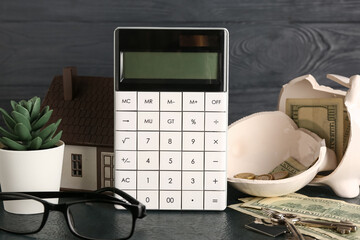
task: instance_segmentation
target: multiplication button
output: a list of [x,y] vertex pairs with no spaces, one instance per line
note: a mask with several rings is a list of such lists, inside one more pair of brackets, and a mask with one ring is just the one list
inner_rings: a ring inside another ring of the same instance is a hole
[[226,132],[205,132],[205,151],[226,151]]

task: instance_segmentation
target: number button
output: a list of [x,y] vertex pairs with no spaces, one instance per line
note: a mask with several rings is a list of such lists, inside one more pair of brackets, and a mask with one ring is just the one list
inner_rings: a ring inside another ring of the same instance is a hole
[[137,185],[139,190],[157,190],[159,186],[158,185],[158,171],[138,171],[138,175],[137,177],[138,181]]
[[139,151],[138,154],[138,169],[141,170],[158,170],[159,166],[159,152],[157,151]]
[[169,209],[180,209],[181,207],[181,191],[160,191],[160,208],[165,210]]
[[160,174],[160,189],[163,190],[181,190],[181,172],[169,171],[161,171]]
[[141,150],[158,150],[159,148],[159,132],[138,132],[138,149]]
[[203,152],[183,152],[183,170],[201,170],[203,169],[204,157]]
[[203,151],[204,149],[204,133],[202,132],[183,132],[183,150],[188,151]]
[[160,132],[160,150],[181,150],[181,132]]
[[159,92],[138,92],[138,110],[141,111],[159,111]]
[[117,110],[136,110],[137,108],[137,103],[136,92],[122,92],[116,91],[115,96],[116,111]]
[[161,151],[160,154],[160,170],[181,170],[181,152],[165,152]]
[[158,191],[138,191],[138,198],[137,198],[141,203],[145,204],[147,210],[148,209],[158,209],[158,202],[159,204],[158,197]]
[[204,112],[184,112],[183,115],[183,130],[186,131],[204,131]]
[[203,190],[203,172],[183,172],[182,175],[182,180],[183,190]]

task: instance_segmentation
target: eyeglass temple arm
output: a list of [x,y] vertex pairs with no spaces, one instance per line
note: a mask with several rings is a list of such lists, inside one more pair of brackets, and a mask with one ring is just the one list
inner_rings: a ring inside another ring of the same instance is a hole
[[125,192],[117,188],[111,187],[104,187],[106,188],[102,188],[95,191],[93,192],[97,193],[112,192],[117,194],[123,198],[130,203],[137,206],[138,208],[138,218],[142,218],[146,216],[146,208],[143,204],[133,197]]

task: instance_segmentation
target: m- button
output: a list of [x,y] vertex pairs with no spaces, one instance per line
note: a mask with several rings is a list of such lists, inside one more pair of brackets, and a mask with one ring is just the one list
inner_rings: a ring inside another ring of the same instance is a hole
[[205,95],[206,100],[205,107],[205,111],[226,111],[227,105],[226,93],[206,93],[206,97]]

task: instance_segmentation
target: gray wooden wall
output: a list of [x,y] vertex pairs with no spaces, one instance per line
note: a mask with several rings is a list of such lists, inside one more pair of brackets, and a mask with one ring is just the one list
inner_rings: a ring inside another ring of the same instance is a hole
[[219,26],[228,28],[230,32],[230,123],[251,113],[267,110],[275,110],[279,91],[282,85],[295,77],[310,73],[322,83],[332,86],[337,85],[325,79],[326,73],[334,73],[349,76],[360,73],[360,1],[352,0],[337,1],[333,0],[290,0],[173,0],[102,0],[0,0],[0,106],[7,108],[9,99],[31,98],[34,94],[43,97],[53,77],[60,74],[64,66],[77,66],[79,75],[106,76],[113,76],[113,30],[119,26]]

